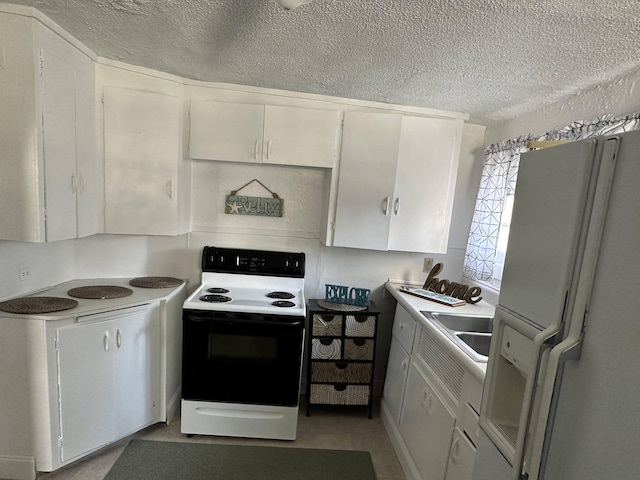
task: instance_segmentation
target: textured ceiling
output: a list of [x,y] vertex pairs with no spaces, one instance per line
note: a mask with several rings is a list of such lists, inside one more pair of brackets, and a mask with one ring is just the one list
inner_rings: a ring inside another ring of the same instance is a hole
[[459,0],[317,0],[290,11],[283,10],[272,0],[13,0],[0,2],[34,6],[101,56],[204,81],[221,82],[441,109],[469,113],[474,121],[486,124],[514,117],[532,110],[534,106],[566,97],[640,67],[640,0]]

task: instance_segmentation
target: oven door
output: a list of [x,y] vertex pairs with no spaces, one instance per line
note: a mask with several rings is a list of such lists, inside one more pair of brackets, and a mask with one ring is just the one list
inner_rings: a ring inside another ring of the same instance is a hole
[[268,405],[298,406],[299,394],[304,326],[304,317],[205,311],[184,309],[183,314],[183,398],[187,400]]

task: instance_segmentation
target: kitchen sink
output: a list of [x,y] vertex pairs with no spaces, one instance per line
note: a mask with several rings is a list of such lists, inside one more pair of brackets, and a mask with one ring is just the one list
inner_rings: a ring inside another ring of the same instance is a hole
[[474,352],[488,358],[491,339],[491,334],[459,333],[459,332],[454,335],[458,338],[469,348]]
[[469,316],[434,312],[429,312],[428,315],[436,322],[438,322],[448,330],[459,332],[468,332],[491,333],[492,329],[492,317]]
[[492,317],[455,314],[421,311],[422,315],[447,336],[455,344],[475,361],[485,363],[488,359],[492,328],[493,319]]

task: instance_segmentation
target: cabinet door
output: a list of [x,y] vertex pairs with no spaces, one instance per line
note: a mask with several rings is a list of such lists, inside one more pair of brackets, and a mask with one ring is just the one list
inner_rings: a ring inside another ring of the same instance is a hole
[[114,375],[113,366],[113,335],[111,329],[111,321],[87,324],[76,324],[72,326],[61,328],[57,331],[58,369],[61,435],[63,444],[61,461],[66,461],[110,442],[115,438],[115,413],[113,406]]
[[411,456],[423,480],[444,480],[455,421],[455,417],[449,410],[415,365],[411,363],[410,367],[399,429]]
[[225,103],[206,101],[192,101],[190,115],[190,158],[243,162],[261,162],[264,118],[264,105]]
[[399,423],[404,395],[409,363],[409,355],[402,347],[399,341],[394,337],[392,337],[387,365],[387,369],[383,393],[383,398],[395,422]]
[[43,139],[45,183],[45,201],[46,215],[45,225],[47,242],[75,238],[77,234],[76,198],[77,182],[76,170],[75,91],[75,79],[73,67],[64,59],[52,52],[45,50],[41,53],[43,57],[42,81],[43,117]]
[[412,353],[414,339],[416,328],[416,322],[408,311],[406,310],[398,303],[396,306],[395,314],[392,329],[392,335],[395,336],[405,350],[410,354]]
[[447,469],[446,480],[470,480],[472,479],[476,448],[458,428],[455,428],[451,448]]
[[60,415],[63,462],[130,434],[160,419],[160,335],[159,306],[151,307],[145,306],[86,317],[82,322],[56,330],[57,343]]
[[338,112],[333,110],[318,110],[292,107],[266,106],[265,111],[263,163],[332,168],[334,164],[336,155],[336,143],[338,124]]
[[101,195],[96,150],[96,141],[95,76],[93,62],[88,58],[83,60],[82,68],[78,68],[75,75],[76,95],[76,163],[77,187],[77,234],[79,238],[93,235],[99,231],[98,201]]
[[393,191],[400,129],[402,116],[393,114],[375,114],[360,112],[345,112],[337,200],[334,240],[333,245],[337,246],[383,250],[387,249],[391,209],[393,200]]
[[113,366],[114,376],[114,402],[116,438],[120,438],[136,431],[143,427],[160,420],[160,324],[158,308],[134,312],[120,318],[113,324],[114,362]]
[[441,119],[404,116],[402,121],[395,179],[393,204],[391,208],[391,221],[388,250],[439,253],[446,253],[450,221],[453,202],[461,136],[461,121],[453,119]]
[[143,91],[106,86],[104,93],[105,177],[105,227],[107,233],[160,235],[176,235],[178,231],[178,207],[177,203],[178,167],[181,160],[180,137],[180,101],[178,97]]

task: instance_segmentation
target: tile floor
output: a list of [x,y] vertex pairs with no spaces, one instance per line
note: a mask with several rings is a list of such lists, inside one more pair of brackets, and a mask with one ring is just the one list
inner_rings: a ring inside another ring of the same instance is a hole
[[37,480],[102,480],[131,438],[164,441],[180,441],[214,443],[279,446],[285,447],[360,450],[370,452],[376,474],[377,480],[406,480],[379,414],[379,406],[375,405],[373,419],[368,419],[366,408],[358,407],[344,407],[312,406],[310,418],[305,416],[306,408],[301,406],[298,427],[298,433],[296,441],[287,441],[247,439],[207,436],[196,436],[189,438],[180,433],[180,420],[178,414],[170,425],[158,424],[149,427],[135,434],[52,473],[42,473],[37,476]]

